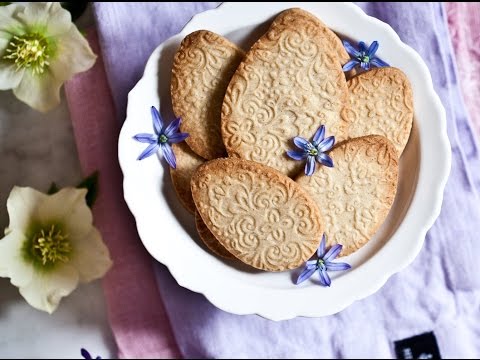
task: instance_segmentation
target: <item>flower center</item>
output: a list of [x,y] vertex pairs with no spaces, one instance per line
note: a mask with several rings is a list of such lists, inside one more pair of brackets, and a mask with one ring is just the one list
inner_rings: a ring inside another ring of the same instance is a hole
[[311,156],[317,156],[318,154],[318,150],[314,148],[309,150],[308,149],[308,154]]
[[361,62],[365,63],[369,63],[370,61],[370,59],[368,55],[365,55],[361,56]]
[[31,253],[37,261],[39,261],[44,265],[53,265],[60,261],[65,263],[69,261],[69,257],[72,251],[72,247],[67,234],[62,233],[61,229],[52,224],[49,230],[42,229],[34,234],[31,243]]
[[37,33],[27,34],[13,37],[7,47],[6,51],[6,55],[3,56],[3,59],[11,61],[15,63],[17,71],[21,69],[31,69],[34,74],[41,74],[44,72],[45,68],[49,66],[49,44],[45,37]]
[[166,135],[162,134],[159,137],[159,143],[163,144],[167,142],[168,141],[168,137]]

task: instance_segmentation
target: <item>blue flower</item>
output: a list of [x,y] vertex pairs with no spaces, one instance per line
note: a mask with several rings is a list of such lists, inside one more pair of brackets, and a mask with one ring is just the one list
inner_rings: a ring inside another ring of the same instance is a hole
[[369,70],[371,66],[382,67],[389,66],[389,64],[374,56],[379,46],[377,41],[372,42],[368,49],[367,48],[366,44],[362,41],[358,43],[359,50],[355,49],[347,40],[343,40],[343,44],[347,52],[351,55],[352,59],[343,66],[343,71],[348,71],[359,65],[365,70]]
[[143,143],[149,143],[148,147],[140,154],[137,160],[142,160],[152,155],[157,152],[159,148],[161,148],[163,155],[167,162],[172,168],[176,169],[176,158],[170,144],[177,143],[185,140],[190,135],[187,133],[182,133],[178,131],[181,123],[181,118],[178,118],[172,122],[168,126],[164,126],[164,124],[160,114],[156,108],[152,105],[151,110],[154,132],[155,134],[140,133],[136,135],[132,138]]
[[[93,359],[91,355],[86,349],[82,348],[81,349],[81,355],[83,358],[88,360]],[[98,360],[103,359],[99,356],[98,356],[94,359]]]
[[335,138],[332,136],[325,138],[325,126],[321,125],[314,135],[312,143],[303,138],[298,136],[294,138],[294,144],[302,151],[292,150],[287,151],[288,156],[295,160],[307,160],[305,168],[305,175],[310,176],[315,172],[315,160],[324,165],[329,167],[333,167],[333,161],[325,152],[330,150],[335,145]]
[[342,245],[338,244],[334,245],[326,252],[326,238],[324,233],[320,246],[317,251],[317,255],[318,259],[307,261],[305,268],[299,276],[296,282],[296,286],[309,278],[318,270],[320,283],[324,286],[331,286],[331,280],[327,272],[328,271],[341,271],[351,269],[350,265],[346,263],[332,262],[342,250]]

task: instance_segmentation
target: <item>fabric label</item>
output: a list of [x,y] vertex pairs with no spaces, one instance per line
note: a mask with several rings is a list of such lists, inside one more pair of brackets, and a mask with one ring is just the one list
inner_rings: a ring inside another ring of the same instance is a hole
[[430,332],[422,334],[416,336],[394,342],[395,350],[397,359],[441,359],[439,349],[437,343],[436,338],[433,332]]

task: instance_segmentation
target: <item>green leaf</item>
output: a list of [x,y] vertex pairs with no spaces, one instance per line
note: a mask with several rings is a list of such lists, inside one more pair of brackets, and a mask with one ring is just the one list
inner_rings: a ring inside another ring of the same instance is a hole
[[77,188],[86,188],[88,192],[87,191],[86,199],[87,205],[91,208],[93,205],[96,199],[98,192],[98,171],[96,171],[87,177],[80,183],[77,186]]
[[11,4],[11,2],[0,2],[0,6],[6,6]]
[[56,193],[60,190],[56,183],[54,182],[52,182],[50,187],[48,191],[47,192],[48,195],[51,195]]

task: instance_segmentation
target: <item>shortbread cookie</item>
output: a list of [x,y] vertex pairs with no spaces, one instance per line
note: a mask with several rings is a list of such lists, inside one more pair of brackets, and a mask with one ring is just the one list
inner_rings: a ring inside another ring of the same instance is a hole
[[190,182],[192,175],[199,165],[201,165],[205,160],[197,155],[183,142],[174,144],[172,146],[176,159],[177,165],[176,169],[170,168],[170,173],[173,185],[181,203],[191,214],[195,213],[196,208],[192,198]]
[[323,233],[323,226],[320,212],[317,206],[304,189],[289,178],[272,168],[253,162],[240,159],[230,158],[210,161],[199,167],[192,177],[192,194],[199,213],[209,229],[223,246],[236,257],[245,263],[259,269],[270,271],[282,271],[299,267],[308,260],[318,247]]
[[220,243],[208,228],[205,224],[198,212],[195,212],[195,220],[197,231],[201,239],[208,249],[218,256],[228,259],[236,259],[230,252],[226,250],[224,246]]
[[329,246],[338,243],[343,245],[341,256],[347,256],[365,245],[384,221],[392,205],[396,193],[398,177],[398,158],[394,145],[385,137],[373,135],[347,141],[333,149],[329,154],[335,164],[332,169],[321,165],[312,176],[300,175],[296,180],[311,196],[319,206],[325,222],[325,232]]
[[227,89],[222,109],[222,136],[229,155],[259,162],[273,167],[287,175],[293,176],[301,169],[302,164],[286,156],[286,151],[293,148],[292,139],[296,136],[310,138],[321,124],[325,125],[328,134],[333,135],[340,141],[345,137],[348,123],[340,116],[348,99],[347,85],[340,62],[335,51],[334,34],[314,16],[302,10],[291,9],[283,12],[275,19],[266,34],[261,37],[248,52],[235,73]]
[[199,30],[188,35],[182,42],[175,56],[172,72],[171,91],[172,104],[175,115],[182,118],[181,131],[191,135],[185,140],[194,152],[206,159],[213,159],[226,155],[225,148],[222,141],[220,128],[221,114],[221,108],[226,89],[233,74],[244,55],[243,51],[234,44],[221,36],[206,30]]
[[413,121],[413,97],[410,84],[405,74],[399,69],[391,67],[374,68],[358,75],[348,81],[350,103],[347,113],[349,124],[348,137],[353,138],[373,134],[385,136],[394,144],[399,157],[401,155],[409,139]]

